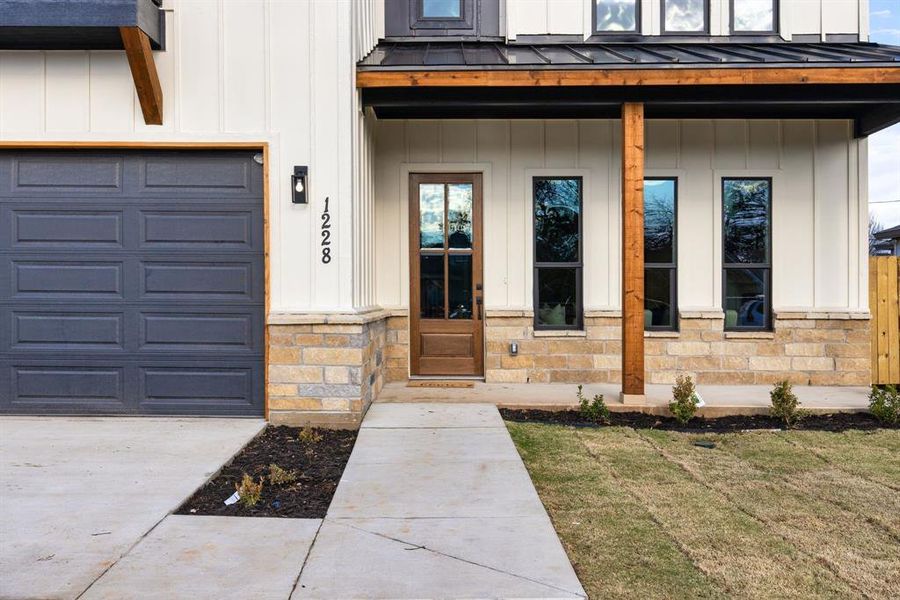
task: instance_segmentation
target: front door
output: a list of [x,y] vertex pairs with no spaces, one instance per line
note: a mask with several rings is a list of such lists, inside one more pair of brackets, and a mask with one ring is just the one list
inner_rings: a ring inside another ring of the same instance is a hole
[[481,376],[483,372],[483,317],[481,221],[482,183],[481,174],[410,174],[410,348],[411,374],[422,376]]

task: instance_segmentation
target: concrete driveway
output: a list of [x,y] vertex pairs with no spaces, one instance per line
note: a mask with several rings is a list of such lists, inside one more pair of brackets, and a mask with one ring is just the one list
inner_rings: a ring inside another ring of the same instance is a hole
[[257,419],[102,418],[0,417],[0,598],[76,598],[90,586],[256,434],[265,424]]

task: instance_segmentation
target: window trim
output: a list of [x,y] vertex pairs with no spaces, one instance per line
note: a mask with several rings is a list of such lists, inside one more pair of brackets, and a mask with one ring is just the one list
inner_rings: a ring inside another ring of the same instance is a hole
[[710,29],[711,17],[710,19],[711,0],[704,0],[704,26],[703,30],[695,31],[670,31],[666,29],[666,13],[665,9],[667,0],[661,0],[660,5],[660,35],[687,36],[710,35]]
[[592,36],[607,36],[616,37],[626,35],[641,35],[642,31],[642,0],[635,0],[635,29],[628,31],[621,31],[599,30],[597,27],[597,7],[596,0],[590,0],[592,7],[591,11],[592,15]]
[[476,27],[475,18],[475,0],[459,0],[460,6],[460,17],[456,18],[438,17],[424,17],[424,0],[409,0],[409,24],[410,30],[469,30],[474,31]]
[[780,30],[780,22],[779,24],[780,15],[779,10],[780,0],[770,0],[772,5],[773,13],[773,18],[772,20],[773,28],[769,30],[736,30],[735,25],[735,11],[734,6],[736,0],[729,0],[729,34],[737,36],[748,36],[771,35],[777,35]]
[[[556,331],[582,330],[584,326],[583,293],[583,238],[584,216],[584,177],[580,175],[533,175],[532,180],[532,204],[531,211],[532,233],[533,292],[532,296],[533,316],[533,330]],[[579,187],[578,258],[577,262],[537,262],[537,252],[535,212],[536,204],[536,190],[537,182],[549,180],[577,180]],[[539,269],[575,269],[576,296],[575,301],[575,323],[571,325],[549,325],[539,323]]]
[[[773,267],[772,242],[773,227],[772,220],[774,197],[773,176],[722,176],[720,188],[721,200],[721,244],[720,248],[722,265],[721,276],[721,297],[724,331],[750,332],[757,331],[773,331],[772,271]],[[769,188],[769,201],[767,207],[767,235],[766,254],[769,262],[763,263],[728,263],[725,259],[725,220],[726,216],[725,205],[725,182],[734,180],[751,181],[767,181]],[[729,269],[735,270],[744,269],[758,269],[767,271],[763,282],[766,301],[765,323],[761,326],[756,327],[748,326],[727,326],[727,273]]]
[[[644,181],[652,180],[673,181],[674,185],[674,214],[672,261],[668,263],[649,263],[645,260],[644,267],[646,283],[646,269],[669,270],[671,279],[670,294],[671,325],[663,326],[645,325],[644,331],[672,331],[677,332],[681,329],[678,308],[678,250],[677,246],[678,240],[678,226],[679,180],[678,176],[645,176]],[[645,311],[646,309],[646,287],[645,289]]]

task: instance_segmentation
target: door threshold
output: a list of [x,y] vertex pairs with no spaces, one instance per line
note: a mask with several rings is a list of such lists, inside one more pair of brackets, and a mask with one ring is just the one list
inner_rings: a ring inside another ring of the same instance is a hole
[[407,383],[407,387],[422,388],[473,388],[476,382],[483,382],[483,378],[479,378],[453,376],[449,377],[411,377]]

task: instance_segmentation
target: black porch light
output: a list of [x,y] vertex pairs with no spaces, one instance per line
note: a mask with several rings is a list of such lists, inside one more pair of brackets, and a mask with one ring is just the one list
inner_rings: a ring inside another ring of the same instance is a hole
[[292,203],[297,204],[307,204],[307,190],[308,166],[295,166],[293,174],[291,178],[292,200]]

